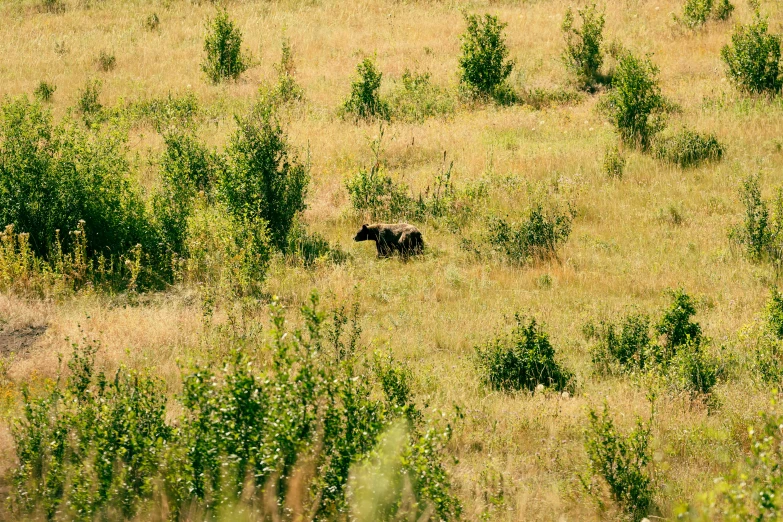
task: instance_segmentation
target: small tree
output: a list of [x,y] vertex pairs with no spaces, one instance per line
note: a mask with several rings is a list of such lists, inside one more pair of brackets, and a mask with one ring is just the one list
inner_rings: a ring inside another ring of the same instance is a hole
[[368,57],[357,65],[357,75],[352,83],[350,96],[343,106],[345,113],[353,114],[358,119],[369,119],[376,118],[387,119],[390,112],[385,101],[381,99],[379,92],[382,78],[382,73],[377,68],[372,58]]
[[605,79],[599,71],[603,62],[603,57],[601,46],[605,21],[603,12],[599,12],[594,4],[577,11],[581,21],[581,28],[574,27],[574,15],[572,9],[567,10],[562,26],[566,47],[563,57],[566,67],[575,74],[580,85],[586,89],[592,89],[596,83],[602,83]]
[[742,90],[752,93],[778,93],[783,85],[783,79],[780,66],[781,54],[781,39],[779,35],[768,34],[768,21],[758,16],[752,24],[737,26],[732,37],[731,45],[725,46],[721,51],[721,56],[727,67],[727,73],[730,79]]
[[219,191],[228,208],[235,217],[260,226],[267,225],[272,244],[281,249],[285,248],[289,232],[296,216],[305,209],[305,198],[309,181],[309,166],[300,162],[292,152],[285,133],[276,117],[268,108],[257,107],[246,117],[237,119],[238,128],[231,140],[227,150],[227,164],[220,174]]
[[249,66],[249,61],[243,54],[241,50],[242,38],[241,32],[229,18],[226,10],[219,10],[214,19],[208,21],[204,47],[206,55],[202,65],[202,70],[213,83],[218,83],[227,79],[236,80]]
[[612,81],[612,89],[603,101],[603,107],[624,143],[646,150],[650,145],[652,137],[664,127],[663,117],[667,104],[661,93],[657,77],[659,70],[648,57],[639,59],[628,51],[620,59]]
[[497,17],[485,13],[483,18],[477,15],[465,15],[467,26],[466,32],[461,36],[462,44],[462,55],[459,60],[460,72],[460,80],[463,86],[477,95],[486,97],[494,95],[510,74],[514,65],[513,61],[507,60],[508,50],[503,38],[503,30],[507,24],[499,22]]

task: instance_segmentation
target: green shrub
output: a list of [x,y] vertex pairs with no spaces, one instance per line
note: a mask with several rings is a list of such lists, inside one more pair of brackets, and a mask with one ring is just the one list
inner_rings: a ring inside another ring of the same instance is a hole
[[683,128],[681,131],[671,136],[659,138],[654,141],[654,153],[656,157],[670,163],[675,164],[682,168],[695,167],[709,161],[720,161],[724,153],[724,148],[713,134],[705,135]]
[[649,369],[653,361],[649,361],[652,340],[650,336],[650,320],[648,316],[642,313],[629,313],[618,326],[612,323],[602,323],[601,328],[597,331],[598,343],[592,350],[593,363],[601,373],[614,373],[615,369],[625,372],[643,371]]
[[[341,322],[329,324],[315,299],[301,310],[304,330],[287,331],[281,306],[272,304],[270,339],[250,349],[248,339],[228,338],[228,355],[212,365],[192,367],[184,373],[176,407],[168,411],[166,393],[159,380],[121,368],[110,380],[94,365],[95,347],[75,348],[65,388],[53,384],[38,396],[24,392],[22,418],[13,433],[19,463],[14,469],[13,512],[22,519],[36,512],[50,518],[107,519],[142,519],[147,510],[180,520],[197,510],[206,519],[219,518],[237,507],[252,509],[271,497],[273,506],[300,508],[313,519],[329,520],[347,515],[353,507],[346,496],[350,474],[376,456],[382,434],[405,418],[406,409],[397,402],[380,399],[382,387],[358,352],[349,351],[339,360],[325,343],[355,347],[359,330],[356,326],[344,335]],[[452,430],[409,423],[397,441],[390,478],[397,486],[396,496],[409,495],[405,510],[416,519],[429,512],[440,520],[459,520],[461,505],[453,494],[441,459]],[[389,360],[391,381],[406,373]]]
[[156,252],[158,242],[137,187],[131,184],[131,168],[125,157],[124,137],[114,134],[88,133],[67,119],[55,125],[49,112],[38,103],[22,99],[3,101],[0,118],[0,199],[0,223],[14,224],[17,231],[30,234],[30,244],[36,254],[48,260],[56,250],[58,234],[66,251],[70,249],[69,231],[76,231],[80,222],[84,219],[90,258],[102,255],[108,258],[124,255],[140,244],[147,254]]
[[718,3],[714,6],[712,14],[715,19],[721,21],[725,21],[729,19],[735,8],[730,0],[718,0]]
[[466,32],[461,36],[462,46],[462,54],[459,60],[460,74],[460,82],[471,94],[486,98],[493,97],[498,93],[502,92],[501,87],[509,76],[514,66],[514,62],[507,60],[508,50],[503,37],[503,31],[507,24],[499,22],[497,17],[487,14],[482,16],[465,14],[467,25]]
[[186,253],[183,278],[188,281],[205,285],[209,292],[215,292],[217,298],[224,297],[228,298],[259,295],[263,287],[272,250],[267,233],[266,227],[232,215],[222,203],[211,204],[203,197],[199,196],[191,204],[187,218],[183,249]]
[[476,348],[476,363],[484,383],[493,389],[507,391],[526,389],[532,391],[540,384],[557,390],[572,389],[574,382],[573,374],[558,363],[555,359],[555,352],[545,331],[539,326],[534,318],[527,320],[517,314],[515,314],[516,325],[509,334],[504,334]]
[[769,33],[767,20],[758,16],[753,23],[746,25],[738,25],[733,33],[731,44],[722,48],[721,56],[727,67],[728,77],[742,90],[752,93],[764,93],[777,94],[783,85],[783,76],[781,76],[781,40],[779,35]]
[[227,79],[236,80],[249,66],[249,60],[241,51],[242,37],[241,32],[229,18],[227,11],[220,9],[215,17],[207,22],[207,35],[205,39],[204,48],[206,55],[202,63],[201,68],[211,82],[216,84]]
[[561,244],[565,243],[570,235],[573,217],[571,212],[563,212],[555,208],[546,210],[539,202],[531,207],[523,221],[514,223],[495,217],[489,221],[487,240],[493,249],[500,251],[511,261],[515,263],[523,263],[543,261],[557,257],[557,251]]
[[408,194],[408,187],[404,184],[395,182],[377,162],[368,170],[364,168],[360,169],[358,173],[345,181],[352,207],[356,212],[365,216],[371,221],[399,219],[407,215],[411,210],[413,201]]
[[389,102],[391,115],[396,119],[413,122],[421,122],[428,118],[436,116],[443,116],[453,114],[455,110],[455,101],[446,90],[432,84],[429,73],[416,73],[406,69],[401,79],[401,84],[391,95]]
[[234,217],[252,224],[256,227],[267,227],[272,245],[281,250],[285,249],[289,232],[296,218],[305,207],[305,198],[310,179],[309,164],[300,162],[274,112],[267,107],[257,106],[245,117],[237,118],[238,128],[232,137],[226,151],[227,160],[225,168],[221,170],[218,185],[218,193]]
[[125,520],[137,515],[140,500],[151,497],[161,457],[172,432],[165,422],[166,399],[159,379],[121,368],[111,380],[94,368],[94,357],[98,346],[76,344],[68,365],[70,372],[63,390],[52,384],[41,397],[34,397],[27,389],[23,390],[23,418],[15,427],[13,434],[18,464],[13,473],[16,507],[22,513],[37,511],[49,519],[65,514],[70,518],[86,520],[104,517],[113,512]]
[[343,105],[343,113],[353,115],[356,119],[368,120],[377,118],[384,120],[389,118],[389,110],[388,103],[379,94],[382,77],[382,73],[377,70],[374,59],[367,57],[357,65],[357,76],[352,82],[350,95]]
[[115,55],[104,50],[102,50],[99,55],[98,59],[96,60],[97,66],[100,71],[106,72],[110,71],[114,69],[116,65],[116,59]]
[[619,147],[615,146],[606,149],[603,160],[603,171],[609,178],[620,179],[622,178],[627,161],[625,156],[621,152]]
[[34,95],[39,101],[46,102],[50,101],[56,90],[56,86],[48,83],[42,80],[34,91]]
[[619,133],[621,139],[625,144],[647,150],[654,135],[664,127],[663,115],[668,106],[661,93],[657,78],[658,68],[647,58],[640,59],[629,53],[624,53],[620,58],[612,79],[612,89],[602,101],[602,106]]
[[86,83],[84,89],[80,90],[77,108],[84,118],[88,125],[98,117],[103,107],[99,100],[102,84],[100,80],[94,79]]
[[770,297],[766,305],[766,324],[768,329],[779,339],[783,340],[783,295],[776,288],[772,288]]
[[592,4],[582,9],[578,9],[577,12],[581,20],[581,28],[574,27],[574,15],[571,7],[567,11],[562,25],[566,46],[563,57],[567,68],[574,73],[581,87],[589,90],[599,83],[604,83],[607,79],[599,72],[603,62],[603,55],[601,47],[603,36],[603,30],[605,22],[603,12],[599,13],[596,6]]
[[196,195],[201,192],[207,196],[211,195],[218,171],[218,161],[215,155],[211,152],[191,134],[184,132],[173,132],[164,136],[166,149],[161,160],[161,190],[153,199],[154,214],[167,251],[182,257],[186,255],[185,245],[188,220],[190,216]]
[[755,262],[769,260],[776,264],[780,262],[781,256],[780,240],[783,227],[783,193],[779,190],[775,203],[775,213],[771,215],[766,201],[762,198],[759,179],[758,175],[752,175],[744,180],[740,192],[740,198],[745,208],[744,221],[732,228],[729,233],[729,238],[743,249],[746,256]]
[[655,326],[655,332],[664,337],[657,354],[659,362],[668,363],[676,354],[679,347],[692,343],[699,344],[702,340],[700,324],[690,321],[696,312],[694,300],[680,288],[670,292],[671,303]]
[[685,0],[683,7],[683,13],[681,19],[675,16],[675,20],[691,28],[696,28],[701,26],[711,19],[722,21],[726,21],[734,11],[734,7],[730,0],[712,0]]
[[689,341],[677,347],[676,353],[668,365],[667,376],[670,384],[676,390],[688,392],[693,397],[705,397],[708,401],[708,405],[713,405],[715,400],[711,395],[711,391],[722,375],[723,370],[719,362],[705,351],[705,343],[695,341]]
[[646,425],[639,418],[634,429],[629,434],[624,434],[617,429],[610,415],[606,403],[600,416],[594,409],[589,409],[589,426],[585,433],[585,447],[589,460],[589,478],[581,478],[588,492],[601,502],[600,494],[596,482],[603,481],[608,487],[611,498],[630,520],[638,521],[648,515],[653,506],[653,485],[649,466],[652,455],[649,447],[652,429],[652,420]]

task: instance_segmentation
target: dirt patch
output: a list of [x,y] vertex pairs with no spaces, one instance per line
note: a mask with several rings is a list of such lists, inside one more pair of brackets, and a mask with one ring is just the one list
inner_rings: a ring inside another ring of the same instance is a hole
[[0,326],[0,356],[6,356],[14,354],[18,357],[25,358],[29,355],[30,349],[35,343],[47,330],[47,326],[43,325],[35,325],[29,324],[15,328],[11,328]]

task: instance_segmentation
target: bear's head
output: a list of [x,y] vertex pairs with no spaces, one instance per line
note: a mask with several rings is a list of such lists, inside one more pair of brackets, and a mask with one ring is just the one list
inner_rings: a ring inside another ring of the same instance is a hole
[[364,224],[361,229],[354,238],[354,241],[364,241],[374,239],[372,234],[372,230],[369,228],[367,224]]

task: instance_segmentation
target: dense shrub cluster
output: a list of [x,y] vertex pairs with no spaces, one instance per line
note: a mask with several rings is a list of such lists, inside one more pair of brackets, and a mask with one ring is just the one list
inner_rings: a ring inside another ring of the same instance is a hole
[[[383,362],[376,377],[357,350],[358,327],[344,334],[345,313],[338,309],[330,323],[314,302],[302,309],[306,330],[286,332],[282,310],[274,304],[270,342],[254,347],[236,340],[227,359],[213,366],[194,366],[183,378],[176,423],[169,423],[165,390],[158,379],[122,368],[110,379],[94,366],[95,345],[75,345],[65,386],[51,385],[43,394],[24,393],[23,417],[13,432],[19,462],[14,472],[14,509],[21,516],[41,509],[46,517],[88,519],[141,517],[151,513],[175,520],[197,510],[207,517],[241,512],[276,518],[292,511],[320,520],[342,518],[357,510],[356,499],[386,495],[382,484],[366,483],[349,485],[349,476],[357,467],[371,465],[384,432],[399,430],[399,453],[381,471],[391,474],[400,487],[394,500],[386,505],[388,518],[418,518],[426,511],[441,520],[458,519],[462,508],[449,489],[449,480],[440,458],[450,432],[417,421],[404,368],[389,360]],[[262,500],[270,495],[275,499],[271,504]]]
[[555,360],[555,351],[546,332],[539,326],[534,318],[526,319],[517,314],[515,317],[516,325],[510,333],[501,335],[476,348],[476,363],[485,384],[496,390],[510,391],[525,389],[533,392],[539,384],[560,391],[567,389],[573,390],[574,382],[573,374]]
[[768,21],[758,16],[755,21],[749,24],[737,26],[731,40],[731,44],[724,47],[721,51],[721,56],[727,67],[728,76],[740,89],[752,93],[761,93],[778,94],[783,86],[783,76],[781,76],[781,39],[779,35],[768,33]]
[[6,100],[2,105],[0,128],[0,222],[14,225],[16,231],[29,234],[29,245],[35,255],[50,258],[59,243],[65,251],[70,251],[72,239],[67,232],[76,230],[80,220],[84,221],[89,257],[119,257],[138,245],[151,256],[157,253],[158,238],[137,189],[129,180],[130,166],[125,158],[124,137],[115,133],[106,132],[88,133],[68,118],[55,125],[50,112],[37,103],[22,99]]
[[687,392],[696,397],[710,398],[711,391],[723,371],[717,360],[707,353],[708,340],[702,336],[700,324],[691,321],[696,312],[694,300],[680,288],[670,293],[671,303],[657,323],[652,324],[647,315],[635,312],[630,313],[617,324],[610,322],[601,322],[598,327],[588,325],[586,334],[599,340],[592,350],[593,364],[599,373],[619,373],[654,372],[664,377],[673,390]]

